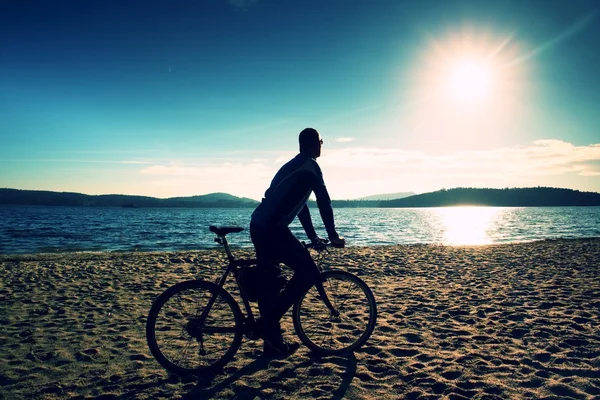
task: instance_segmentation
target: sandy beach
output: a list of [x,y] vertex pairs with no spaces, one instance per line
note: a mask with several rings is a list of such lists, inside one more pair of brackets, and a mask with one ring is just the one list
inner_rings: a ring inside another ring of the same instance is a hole
[[[353,354],[319,358],[302,345],[296,353],[284,359],[261,358],[262,343],[245,340],[233,361],[219,375],[198,377],[169,375],[150,355],[144,334],[146,316],[153,300],[170,285],[197,277],[213,280],[219,275],[226,260],[221,250],[172,253],[83,253],[0,256],[0,399],[42,398],[115,399],[191,398],[198,399],[401,399],[600,399],[600,239],[539,241],[530,243],[466,247],[427,245],[376,247],[353,247],[334,251],[331,264],[359,275],[373,288],[379,307],[378,324],[368,344]],[[290,338],[296,340],[289,313],[282,322]],[[237,250],[238,256],[252,256],[247,250]]]

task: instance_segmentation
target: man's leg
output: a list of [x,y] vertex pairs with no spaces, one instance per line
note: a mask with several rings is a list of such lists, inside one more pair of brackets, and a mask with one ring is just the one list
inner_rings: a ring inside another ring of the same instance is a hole
[[[272,246],[274,234],[270,229],[255,226],[251,224],[250,229],[251,239],[255,247],[256,253],[256,257],[258,261],[258,267],[262,276],[268,275],[273,267],[273,261],[277,258]],[[279,289],[273,286],[269,280],[263,280],[264,285],[261,285],[258,303],[260,314],[262,316],[269,314],[272,307],[274,305],[279,294]]]
[[261,317],[272,313],[272,309],[282,288],[279,282],[281,270],[277,264],[273,263],[266,263],[259,266],[262,283],[260,290],[258,301],[258,305]]
[[294,274],[292,278],[280,293],[275,302],[273,307],[269,310],[268,319],[279,321],[292,305],[296,303],[302,295],[306,293],[315,283],[319,278],[320,272],[309,252],[295,236],[287,228],[281,232],[278,238],[278,259],[285,264],[294,270]]
[[269,348],[278,354],[288,353],[298,348],[298,343],[286,343],[281,334],[280,319],[295,301],[307,290],[312,286],[319,272],[308,252],[295,237],[288,228],[271,228],[267,229],[250,225],[251,237],[256,249],[257,258],[262,265],[268,267],[269,261],[276,260],[283,262],[296,271],[293,277],[287,285],[283,292],[279,292],[280,288],[275,282],[265,282],[263,297],[259,302],[259,308],[261,316],[258,322],[258,328],[265,343],[265,354]]
[[258,264],[262,277],[258,303],[260,315],[258,330],[265,341],[263,351],[264,355],[275,355],[285,353],[298,347],[291,348],[284,340],[281,334],[281,330],[279,319],[273,320],[265,318],[272,314],[272,310],[277,301],[281,288],[273,277],[281,272],[278,265],[273,261],[277,259],[277,246],[275,242],[278,235],[277,230],[256,226],[251,224],[250,229],[251,239],[255,247]]

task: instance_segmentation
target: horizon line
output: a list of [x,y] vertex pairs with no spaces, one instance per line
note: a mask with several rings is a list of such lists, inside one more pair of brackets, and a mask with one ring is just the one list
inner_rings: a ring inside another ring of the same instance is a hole
[[[136,194],[111,193],[93,194],[70,191],[61,191],[42,189],[24,189],[3,187],[0,190],[32,191],[39,192],[62,193],[78,194],[88,196],[120,196],[143,197],[152,198],[162,200],[167,200],[177,198],[187,198],[199,196],[205,196],[215,194],[223,194],[242,199],[248,199],[256,201],[260,203],[262,200],[249,197],[236,195],[226,192],[216,192],[168,197],[160,197]],[[600,194],[600,192],[591,191],[561,187],[543,186],[509,187],[472,187],[456,186],[458,187],[446,188],[443,187],[439,189],[431,191],[418,193],[416,192],[409,192],[413,195],[403,197],[406,198],[429,193],[434,193],[445,190],[466,189],[489,190],[529,189],[539,189],[544,188],[562,190],[569,190],[584,193],[589,193]],[[378,196],[382,196],[395,193],[378,193],[355,198],[333,199],[332,197],[331,201],[385,201],[401,199],[402,198],[384,199],[364,199],[367,197]],[[394,192],[397,193],[409,193],[407,192]],[[314,201],[312,198],[308,201]]]

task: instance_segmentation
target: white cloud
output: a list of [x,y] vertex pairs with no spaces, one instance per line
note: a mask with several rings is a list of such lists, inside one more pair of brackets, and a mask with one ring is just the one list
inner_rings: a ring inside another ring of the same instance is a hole
[[559,140],[544,140],[534,142],[531,146],[519,147],[501,148],[489,150],[473,150],[455,151],[442,154],[431,155],[421,151],[394,149],[352,148],[328,151],[321,160],[320,164],[329,166],[372,170],[409,168],[414,169],[428,169],[433,168],[441,170],[449,167],[453,170],[470,169],[476,169],[499,171],[518,171],[524,168],[530,173],[546,175],[561,172],[566,169],[578,173],[586,169],[586,162],[600,160],[600,143],[587,146],[578,146]]
[[274,159],[273,163],[281,165],[288,161],[292,158],[298,153],[296,152],[282,152]]
[[173,163],[170,165],[155,165],[144,168],[140,171],[142,174],[170,176],[191,176],[199,179],[211,181],[218,179],[230,179],[241,180],[250,177],[259,177],[271,172],[273,169],[260,162],[253,162],[245,164],[241,163],[233,163],[227,162],[210,165],[188,166],[178,163]]
[[[540,140],[526,146],[495,148],[497,149],[451,151],[435,154],[423,151],[390,148],[386,149],[358,147],[333,150],[326,150],[319,160],[331,197],[335,199],[360,197],[367,194],[406,191],[424,192],[460,186],[483,187],[512,187],[546,185],[600,191],[600,144],[577,146],[561,140]],[[163,188],[163,193],[194,194],[220,191],[260,199],[280,166],[295,156],[295,152],[280,152],[241,162],[226,162],[215,160],[200,164],[181,162],[151,165],[140,170],[141,174],[152,180],[152,185]]]
[[340,143],[346,143],[351,142],[355,140],[355,138],[343,137],[338,137],[340,138],[335,138],[334,141]]
[[151,164],[151,161],[127,160],[102,160],[80,159],[35,159],[0,159],[0,161],[5,162],[13,162],[40,163],[79,163],[83,164],[87,163],[96,164]]
[[151,185],[161,189],[161,193],[169,193],[164,196],[189,195],[217,192],[225,192],[240,196],[244,196],[257,199],[261,198],[277,169],[260,161],[252,161],[247,163],[230,163],[232,162],[197,165],[174,162],[167,165],[154,165],[141,169],[140,173],[151,180]]
[[139,172],[143,174],[168,176],[166,175],[177,176],[190,176],[197,175],[202,169],[191,167],[186,167],[179,165],[171,165],[167,166],[163,165],[154,165],[144,168]]
[[585,176],[600,176],[600,171],[584,171],[580,173],[580,175]]
[[600,180],[592,181],[592,177],[600,175],[600,143],[587,146],[578,146],[559,140],[534,141],[530,146],[509,147],[486,150],[473,150],[455,151],[438,154],[430,154],[424,151],[415,151],[399,149],[349,148],[338,150],[332,150],[323,155],[319,162],[324,172],[326,180],[333,198],[347,198],[358,197],[366,193],[383,193],[393,191],[406,191],[425,192],[440,189],[461,186],[486,187],[507,187],[544,185],[563,186],[567,176],[576,179],[580,189],[600,191]]

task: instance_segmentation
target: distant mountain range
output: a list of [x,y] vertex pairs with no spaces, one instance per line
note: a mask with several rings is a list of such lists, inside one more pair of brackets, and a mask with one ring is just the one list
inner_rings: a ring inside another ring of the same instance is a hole
[[583,192],[576,190],[544,187],[528,188],[485,189],[475,188],[457,188],[421,194],[401,199],[380,202],[379,207],[439,207],[463,205],[492,206],[517,207],[526,206],[600,206],[600,193],[590,192]]
[[357,200],[391,200],[404,198],[416,195],[414,192],[396,192],[398,193],[379,194],[363,197],[356,199]]
[[[522,206],[600,206],[600,193],[545,187],[511,188],[504,189],[466,188],[444,189],[438,191],[389,200],[380,200],[376,197],[387,198],[390,194],[377,195],[355,200],[332,200],[333,208],[383,207],[437,207],[466,205],[515,207]],[[137,208],[168,207],[197,208],[255,208],[259,202],[253,199],[238,197],[225,193],[215,193],[197,196],[162,199],[152,197],[110,194],[106,195],[88,195],[77,193],[8,189],[0,189],[0,205],[77,206],[91,206]],[[316,207],[315,202],[311,201],[308,206]],[[392,195],[404,195],[409,193],[396,193]]]
[[187,197],[179,197],[164,199],[142,196],[108,194],[104,195],[88,195],[77,193],[7,189],[0,189],[0,204],[11,205],[32,205],[55,206],[95,206],[132,208],[171,207],[200,208],[215,208],[219,207],[228,208],[255,207],[259,203],[253,199],[237,197],[226,193],[216,193]]

